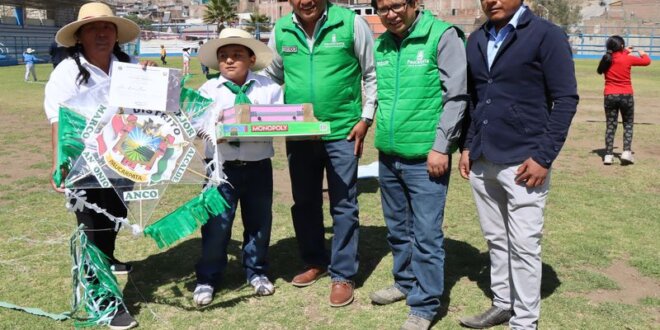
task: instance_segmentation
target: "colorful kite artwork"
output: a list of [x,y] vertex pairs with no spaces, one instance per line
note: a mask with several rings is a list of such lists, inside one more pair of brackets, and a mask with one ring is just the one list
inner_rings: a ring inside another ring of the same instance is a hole
[[[55,181],[61,180],[70,191],[68,195],[70,209],[88,208],[103,214],[117,223],[117,229],[127,225],[136,234],[143,232],[153,238],[159,247],[165,247],[190,234],[210,218],[223,210],[224,201],[220,195],[212,192],[223,181],[219,166],[211,166],[195,145],[200,145],[198,135],[209,136],[209,143],[214,143],[214,132],[197,132],[191,123],[189,116],[202,113],[212,102],[197,95],[194,102],[180,102],[185,106],[195,110],[194,114],[188,114],[185,110],[174,112],[121,108],[109,106],[107,100],[109,83],[102,83],[75,97],[60,108],[60,123],[58,152],[61,171],[55,175]],[[84,190],[101,188],[113,188],[128,210],[128,218],[119,218],[86,201]],[[157,206],[170,186],[180,184],[194,185],[195,191],[186,204],[167,212]],[[210,188],[200,193],[203,184]],[[190,223],[182,224],[180,219],[187,219]],[[153,221],[155,211],[160,220]],[[210,164],[218,162],[217,155]],[[148,230],[144,230],[150,226],[156,226]]]
[[[202,117],[213,102],[192,89],[181,88],[180,75],[169,71],[168,75],[166,111],[147,109],[134,109],[110,105],[108,97],[112,81],[99,83],[60,105],[57,145],[57,164],[53,179],[57,186],[64,185],[68,209],[73,212],[87,210],[104,216],[115,223],[115,231],[128,227],[135,235],[142,234],[151,237],[159,248],[164,248],[191,234],[215,216],[225,211],[228,205],[216,188],[224,181],[217,151],[210,155],[200,153],[203,143],[216,149],[215,129],[212,125],[197,132],[190,120]],[[71,239],[73,301],[70,312],[52,314],[36,309],[0,302],[0,307],[11,308],[60,320],[74,318],[76,327],[108,324],[118,311],[126,307],[117,281],[110,268],[109,260],[87,237],[81,225],[74,233]],[[89,201],[86,196],[91,189],[113,189],[128,211],[126,217],[119,216]],[[175,197],[163,204],[166,192],[176,190]]]

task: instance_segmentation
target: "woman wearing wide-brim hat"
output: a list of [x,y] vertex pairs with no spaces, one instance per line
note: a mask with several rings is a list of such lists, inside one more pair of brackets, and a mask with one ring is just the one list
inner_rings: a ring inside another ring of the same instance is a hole
[[[56,34],[56,41],[67,48],[68,57],[59,64],[52,73],[46,86],[44,105],[45,111],[52,128],[53,152],[53,173],[62,173],[57,168],[57,141],[59,122],[59,106],[96,85],[109,80],[113,63],[118,62],[137,62],[121,50],[118,44],[129,42],[139,37],[140,29],[135,23],[127,19],[115,16],[111,8],[103,3],[93,2],[84,4],[80,9],[77,20],[62,27]],[[84,224],[88,239],[110,258],[112,271],[116,274],[125,274],[131,271],[133,267],[117,260],[114,256],[115,241],[117,234],[115,230],[115,223],[103,215],[88,209],[84,209],[75,213],[79,225]],[[94,203],[114,216],[125,218],[128,212],[124,204],[112,188],[87,189],[86,198],[87,202]],[[128,329],[136,326],[137,322],[127,311],[125,305],[121,304],[113,315],[108,325],[113,329]],[[51,179],[52,187],[59,192],[64,192],[63,183],[59,186]],[[146,61],[143,65],[155,65],[152,61]],[[61,176],[61,183],[66,176],[65,172]]]

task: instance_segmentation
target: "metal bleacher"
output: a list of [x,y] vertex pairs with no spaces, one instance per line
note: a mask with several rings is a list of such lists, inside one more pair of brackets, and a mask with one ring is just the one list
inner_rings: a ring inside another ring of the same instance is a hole
[[32,26],[28,25],[22,26],[7,24],[0,24],[0,53],[7,56],[16,58],[22,64],[22,53],[29,47],[36,49],[36,56],[40,59],[47,61],[49,60],[48,50],[54,39],[54,35],[59,28],[54,26]]
[[[46,61],[51,60],[48,52],[50,45],[54,40],[54,36],[61,26],[74,20],[79,7],[86,1],[83,0],[1,0],[0,5],[4,10],[0,12],[0,65],[13,65],[17,62],[22,64],[22,53],[29,47],[35,49],[37,58]],[[37,10],[47,14],[43,16],[35,16],[25,15],[20,23],[15,16],[22,17],[14,11],[14,8],[27,8],[31,11]]]

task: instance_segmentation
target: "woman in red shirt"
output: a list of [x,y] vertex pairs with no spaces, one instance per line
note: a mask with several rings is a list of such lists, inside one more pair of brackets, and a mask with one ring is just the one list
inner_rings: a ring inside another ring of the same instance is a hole
[[639,57],[632,55],[633,47],[625,47],[624,39],[616,34],[607,39],[606,46],[607,52],[602,58],[597,69],[598,74],[604,74],[605,79],[604,100],[604,105],[607,123],[605,137],[606,151],[603,161],[604,165],[611,165],[613,161],[613,150],[614,138],[618,123],[618,113],[620,110],[624,126],[623,145],[623,151],[621,155],[621,165],[634,164],[631,148],[633,134],[634,108],[633,88],[631,82],[631,66],[648,66],[652,61],[645,51],[638,50]]

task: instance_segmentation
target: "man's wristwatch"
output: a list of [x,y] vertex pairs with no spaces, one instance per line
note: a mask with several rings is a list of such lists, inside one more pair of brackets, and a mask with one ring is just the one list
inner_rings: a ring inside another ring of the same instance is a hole
[[369,127],[372,125],[373,121],[374,120],[364,117],[362,117],[361,120],[362,121]]

